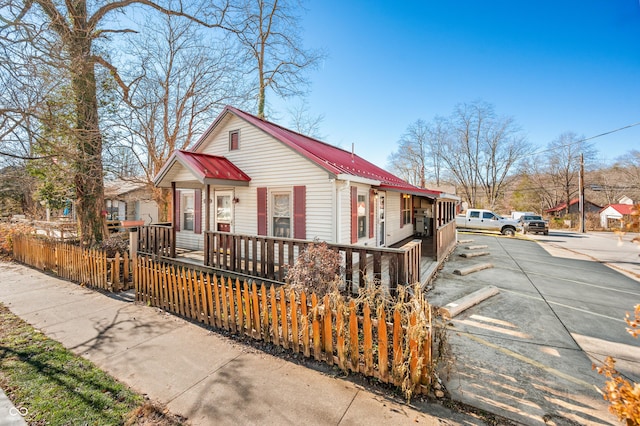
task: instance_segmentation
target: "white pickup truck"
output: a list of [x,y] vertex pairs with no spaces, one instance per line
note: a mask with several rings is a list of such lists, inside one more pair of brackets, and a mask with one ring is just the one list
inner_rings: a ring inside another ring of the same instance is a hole
[[517,221],[510,219],[506,219],[489,210],[477,209],[469,209],[463,214],[456,216],[456,228],[461,229],[495,231],[501,232],[503,235],[514,236],[520,225]]

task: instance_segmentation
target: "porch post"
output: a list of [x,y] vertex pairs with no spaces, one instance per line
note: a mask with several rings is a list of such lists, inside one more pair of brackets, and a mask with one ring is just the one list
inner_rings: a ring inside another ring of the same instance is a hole
[[176,182],[172,180],[171,184],[172,194],[172,216],[171,239],[171,252],[170,257],[175,258],[176,256],[176,225],[179,219],[178,214],[176,207],[178,194],[176,188]]
[[211,201],[210,196],[210,186],[208,183],[205,188],[205,225],[204,229],[205,231],[203,236],[204,240],[204,265],[206,266],[210,265],[209,258],[209,253],[210,249],[209,244],[209,235],[208,231],[210,231],[210,205]]
[[208,183],[205,188],[205,226],[204,228],[205,232],[210,231],[210,201],[211,203],[210,196],[210,186]]
[[433,229],[432,230],[433,235],[432,244],[432,251],[435,255],[437,260],[439,255],[438,251],[439,241],[440,235],[438,231],[440,220],[437,213],[441,210],[438,207],[439,201],[436,199],[432,206],[432,225]]

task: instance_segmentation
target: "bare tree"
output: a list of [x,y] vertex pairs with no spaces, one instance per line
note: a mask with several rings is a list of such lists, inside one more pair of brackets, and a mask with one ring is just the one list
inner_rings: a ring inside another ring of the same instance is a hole
[[319,51],[303,49],[298,27],[299,17],[296,12],[302,9],[302,3],[297,0],[241,0],[228,15],[225,24],[237,37],[245,53],[245,62],[248,67],[247,72],[256,78],[257,116],[265,118],[266,90],[270,89],[277,95],[284,98],[303,94],[309,83],[304,72],[315,67],[324,55]]
[[457,105],[449,121],[450,129],[450,136],[443,147],[441,158],[454,178],[463,194],[463,198],[468,202],[470,207],[478,207],[478,200],[479,168],[482,139],[482,131],[487,115],[493,115],[492,107],[485,104],[476,103],[472,104],[461,104]]
[[76,149],[74,164],[76,199],[81,239],[85,246],[101,240],[106,232],[106,226],[102,212],[104,208],[103,166],[102,156],[103,140],[100,128],[96,66],[105,67],[119,86],[125,99],[129,99],[129,89],[120,76],[117,69],[94,44],[118,33],[127,33],[133,30],[109,26],[115,13],[122,12],[135,5],[145,6],[167,15],[184,17],[209,27],[219,27],[218,20],[224,18],[225,8],[213,10],[213,22],[206,22],[184,11],[181,6],[174,8],[167,7],[151,0],[125,0],[107,3],[99,1],[89,3],[85,0],[59,2],[52,0],[5,0],[1,10],[3,38],[11,38],[24,48],[37,53],[40,58],[47,58],[47,50],[55,47],[52,51],[61,53],[59,57],[49,56],[54,68],[61,70],[66,74],[70,83],[74,123],[70,136]]
[[429,142],[430,130],[428,123],[420,119],[407,127],[407,129],[398,142],[398,149],[390,155],[388,161],[392,170],[401,177],[411,184],[424,188],[426,185],[426,172],[427,166],[430,156],[430,146]]
[[[143,26],[144,36],[133,42],[128,57],[135,58],[128,68],[129,79],[135,81],[130,90],[130,103],[121,106],[119,122],[121,138],[114,146],[117,152],[129,151],[130,155],[119,158],[130,160],[135,159],[136,169],[142,171],[142,181],[152,192],[160,210],[160,221],[168,220],[169,192],[165,189],[153,187],[154,177],[174,150],[187,148],[193,143],[196,136],[202,133],[225,104],[232,103],[242,106],[248,97],[239,69],[236,65],[234,53],[222,36],[217,38],[203,32],[203,28],[195,22],[168,15],[160,22],[156,19],[148,19]],[[125,176],[113,173],[124,179],[139,180],[140,176]],[[121,170],[130,168],[116,161],[115,165]]]
[[497,201],[502,195],[509,176],[515,171],[519,163],[524,160],[530,151],[530,146],[512,117],[500,117],[495,114],[493,106],[485,102],[478,101],[468,104],[458,104],[449,120],[449,136],[443,144],[440,153],[440,159],[454,178],[462,192],[463,198],[473,207],[479,207],[480,191],[487,205],[491,208],[495,207]]
[[[624,174],[626,182],[634,189],[636,194],[640,192],[640,150],[632,150],[617,160],[615,167],[620,169]],[[633,200],[637,202],[639,200]]]
[[503,117],[489,122],[484,132],[483,155],[483,162],[477,166],[480,168],[478,176],[486,198],[490,207],[494,208],[498,199],[503,193],[509,177],[509,171],[513,172],[515,168],[532,150],[520,130],[511,117]]
[[51,58],[60,58],[60,46],[51,39],[43,27],[23,20],[24,4],[10,1],[0,3],[0,80],[0,162],[4,165],[17,165],[22,161],[41,157],[33,153],[33,145],[43,141],[40,133],[41,123],[52,115],[46,101],[62,87],[69,84],[69,80],[53,63],[58,61]]
[[636,195],[640,193],[639,188],[634,186],[628,175],[630,169],[619,165],[615,165],[611,167],[601,167],[589,172],[585,172],[585,193],[589,193],[589,200],[601,205],[612,204],[616,204],[624,196],[628,196],[635,200]]
[[324,137],[320,131],[320,127],[324,119],[324,115],[322,114],[315,116],[311,115],[309,111],[309,105],[304,99],[301,102],[289,108],[288,112],[290,116],[290,125],[292,129],[299,133],[318,139],[323,139]]
[[578,184],[580,164],[580,157],[582,154],[586,165],[594,160],[596,152],[592,144],[584,140],[584,136],[579,136],[573,132],[565,132],[549,144],[545,153],[546,161],[544,162],[546,175],[549,183],[548,190],[553,191],[553,205],[563,202],[569,207],[571,199],[578,195],[579,188]]

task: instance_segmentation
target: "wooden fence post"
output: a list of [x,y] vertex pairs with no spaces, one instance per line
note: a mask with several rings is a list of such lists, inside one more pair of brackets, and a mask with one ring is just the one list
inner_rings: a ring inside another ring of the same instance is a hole
[[[137,270],[136,266],[138,262],[137,263],[138,235],[137,228],[130,228],[129,237],[129,254],[131,263],[133,266],[133,284],[135,288],[137,280]],[[128,268],[127,268],[124,276],[128,275]],[[124,267],[127,267],[126,263]]]

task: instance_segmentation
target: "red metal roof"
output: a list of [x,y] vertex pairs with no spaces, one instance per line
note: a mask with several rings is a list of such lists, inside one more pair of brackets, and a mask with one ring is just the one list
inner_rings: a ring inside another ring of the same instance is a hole
[[211,155],[181,150],[175,150],[153,180],[158,185],[174,164],[178,162],[191,171],[200,182],[205,183],[222,180],[240,182],[248,182],[252,179],[245,173],[225,157]]
[[[563,202],[558,204],[552,208],[544,210],[545,213],[548,213],[561,211],[567,208],[567,202]],[[572,206],[575,204],[579,203],[579,198],[575,198],[571,200],[570,201],[570,206]],[[585,200],[585,204],[590,204],[599,208],[601,207],[587,200]]]
[[218,179],[225,180],[244,181],[248,182],[252,179],[229,160],[223,157],[187,151],[177,150],[173,153],[177,158],[182,159],[184,163],[189,165],[189,168],[193,171],[200,177],[204,179]]
[[610,207],[614,209],[619,213],[623,215],[631,215],[633,211],[635,206],[634,205],[626,204],[610,204],[606,206],[600,211],[606,210],[605,209],[609,207]]
[[[552,208],[544,210],[544,212],[553,212],[560,211],[566,209],[567,205],[566,201],[558,204]],[[574,199],[570,201],[570,205],[572,205],[579,201],[578,199]]]
[[194,148],[195,151],[205,138],[208,132],[212,130],[226,113],[230,112],[243,119],[277,139],[301,155],[334,174],[345,174],[373,180],[381,182],[379,188],[432,196],[438,196],[442,192],[417,187],[373,164],[353,153],[329,144],[298,133],[262,119],[231,106],[227,106]]

